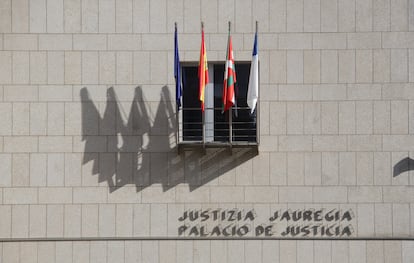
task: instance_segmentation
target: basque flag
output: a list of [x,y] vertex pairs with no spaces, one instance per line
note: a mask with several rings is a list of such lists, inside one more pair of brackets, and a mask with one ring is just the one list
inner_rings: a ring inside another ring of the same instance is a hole
[[223,89],[223,93],[222,97],[223,103],[223,112],[224,112],[230,109],[236,103],[235,94],[236,74],[234,62],[233,50],[232,43],[232,39],[230,33],[230,23],[229,26],[229,30],[226,60],[224,78]]

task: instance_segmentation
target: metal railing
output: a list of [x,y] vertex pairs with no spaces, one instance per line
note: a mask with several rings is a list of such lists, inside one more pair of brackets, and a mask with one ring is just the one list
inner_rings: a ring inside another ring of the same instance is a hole
[[206,107],[203,113],[200,108],[182,108],[177,114],[177,134],[178,144],[190,144],[241,145],[256,145],[259,143],[258,128],[259,124],[258,121],[257,110],[251,114],[249,107],[232,107],[230,110],[223,113],[221,108],[210,108]]

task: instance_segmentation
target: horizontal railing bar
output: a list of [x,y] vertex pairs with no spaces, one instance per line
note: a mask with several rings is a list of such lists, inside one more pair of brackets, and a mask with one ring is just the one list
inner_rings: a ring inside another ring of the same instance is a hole
[[[259,126],[258,112],[250,113],[251,109],[248,107],[240,107],[232,108],[230,112],[224,113],[221,106],[217,107],[211,106],[213,107],[206,107],[204,114],[208,113],[211,119],[208,121],[202,119],[203,114],[200,107],[182,107],[178,113],[180,117],[177,123],[179,132],[178,141],[179,144],[184,144],[187,142],[195,142],[196,144],[204,144],[231,145],[235,144],[246,145],[258,144],[259,137]],[[218,136],[217,133],[223,134]],[[228,133],[232,130],[232,134]]]

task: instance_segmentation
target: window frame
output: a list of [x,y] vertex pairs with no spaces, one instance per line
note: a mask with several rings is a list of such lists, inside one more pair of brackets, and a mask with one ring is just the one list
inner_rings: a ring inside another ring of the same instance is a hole
[[[259,78],[259,94],[253,118],[256,121],[251,125],[254,125],[254,140],[234,140],[234,138],[230,140],[232,132],[231,127],[235,124],[229,119],[229,140],[216,140],[214,134],[216,121],[214,118],[214,111],[209,114],[205,114],[210,110],[218,110],[218,108],[214,106],[214,94],[215,86],[214,76],[215,72],[214,69],[216,65],[225,65],[225,61],[209,61],[208,64],[209,83],[205,91],[205,112],[203,117],[202,115],[202,131],[201,140],[185,140],[184,135],[184,111],[186,110],[184,100],[185,94],[186,94],[184,82],[185,80],[183,76],[181,78],[183,82],[182,89],[182,107],[177,113],[177,143],[179,148],[195,147],[202,146],[203,148],[210,147],[252,147],[257,149],[260,138],[259,134],[260,120],[260,75]],[[182,62],[180,66],[182,75],[185,71],[184,67],[198,67],[198,62]],[[235,61],[237,74],[237,65],[244,64],[249,66],[248,74],[250,74],[250,69],[251,61]],[[212,122],[210,125],[206,125],[206,119],[210,121],[212,117]],[[246,86],[246,94],[248,87],[248,76]],[[241,110],[248,110],[250,113],[250,108],[244,108]],[[197,94],[198,92],[198,83],[197,85]],[[235,111],[233,107],[231,111]],[[198,76],[196,78],[198,81]]]

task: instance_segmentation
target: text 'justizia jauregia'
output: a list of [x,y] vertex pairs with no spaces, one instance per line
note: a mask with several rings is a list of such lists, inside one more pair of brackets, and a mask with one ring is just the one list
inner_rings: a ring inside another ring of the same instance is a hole
[[230,209],[196,209],[184,211],[183,215],[178,218],[180,224],[178,228],[178,236],[209,238],[210,237],[302,237],[317,237],[326,238],[351,237],[354,232],[352,222],[355,217],[351,209],[346,210],[336,209],[326,209],[322,208],[318,209],[277,210],[270,213],[270,216],[258,215],[254,209],[245,210],[236,208]]

